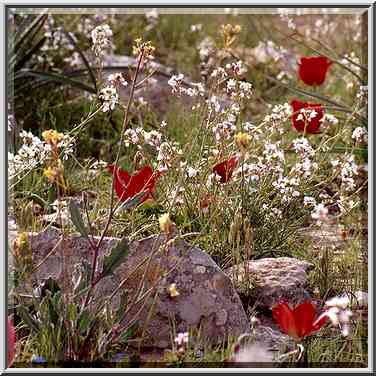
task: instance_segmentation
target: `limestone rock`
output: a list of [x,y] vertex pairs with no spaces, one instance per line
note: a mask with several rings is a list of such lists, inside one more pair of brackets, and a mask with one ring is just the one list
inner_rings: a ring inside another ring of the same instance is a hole
[[251,305],[255,304],[260,308],[269,310],[283,299],[287,300],[292,306],[301,303],[305,300],[310,298],[307,288],[307,270],[313,266],[310,263],[293,258],[285,257],[279,258],[265,258],[257,260],[246,261],[245,263],[234,266],[225,270],[225,272],[231,279],[235,287],[240,294],[248,300]]
[[[211,258],[203,251],[180,238],[171,241],[161,234],[130,243],[129,255],[124,263],[116,269],[113,276],[104,279],[97,285],[95,293],[97,299],[109,296],[127,276],[131,276],[110,303],[115,310],[118,306],[120,293],[128,290],[130,303],[140,288],[140,281],[144,281],[142,292],[152,289],[152,293],[135,305],[128,315],[124,317],[124,324],[129,323],[138,311],[138,323],[137,336],[143,334],[143,347],[170,348],[173,340],[173,333],[185,332],[191,329],[200,331],[200,338],[210,343],[219,343],[226,335],[237,336],[249,330],[249,323],[239,297],[232,285],[229,277],[225,275]],[[42,264],[33,276],[34,284],[51,276],[61,281],[63,280],[63,252],[65,269],[69,275],[85,260],[91,260],[91,251],[87,241],[79,235],[66,238]],[[41,262],[59,240],[59,233],[50,231],[38,234],[30,234],[29,239],[33,254],[33,261],[35,265]],[[99,251],[99,269],[104,255],[116,244],[119,239],[113,238],[105,238]],[[174,282],[179,295],[174,297],[170,295],[169,288]],[[142,262],[142,267],[136,267]],[[71,275],[67,279],[72,280]]]

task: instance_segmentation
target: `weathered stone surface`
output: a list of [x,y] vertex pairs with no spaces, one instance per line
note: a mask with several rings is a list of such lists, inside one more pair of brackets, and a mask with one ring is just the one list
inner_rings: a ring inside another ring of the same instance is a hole
[[[130,251],[127,260],[115,270],[114,275],[98,283],[95,293],[97,298],[109,296],[132,271],[135,271],[119,292],[128,290],[131,302],[140,285],[140,281],[144,279],[144,291],[152,287],[157,286],[149,296],[134,307],[129,315],[125,317],[124,323],[129,323],[135,312],[139,311],[139,334],[144,333],[144,347],[171,348],[173,327],[176,333],[187,331],[192,328],[201,330],[201,337],[211,343],[217,343],[227,335],[237,336],[249,330],[249,323],[239,297],[233,287],[231,281],[205,252],[181,239],[169,243],[165,235],[157,235],[130,243]],[[70,273],[85,260],[91,260],[91,252],[87,241],[80,236],[73,236],[64,240],[33,275],[34,283],[50,276],[62,281],[63,260],[62,255],[64,251],[65,270]],[[29,238],[33,253],[33,260],[35,265],[41,262],[59,240],[58,232],[51,231],[38,234],[30,234]],[[105,238],[100,250],[100,265],[103,257],[116,243],[119,239]],[[169,288],[172,283],[176,284],[179,295],[175,297],[170,297]],[[110,302],[114,309],[119,305],[119,294]],[[135,269],[143,261],[145,261],[142,267]]]
[[307,287],[307,270],[313,266],[310,263],[293,258],[284,257],[278,258],[267,258],[256,260],[251,260],[227,269],[224,271],[231,279],[238,292],[249,299],[251,304],[255,304],[259,307],[268,310],[283,299],[287,300],[292,305],[298,304],[309,298],[309,294],[306,289]]

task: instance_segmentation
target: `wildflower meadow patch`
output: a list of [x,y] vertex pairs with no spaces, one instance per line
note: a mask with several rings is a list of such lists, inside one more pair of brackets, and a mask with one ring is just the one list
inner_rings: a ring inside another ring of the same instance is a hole
[[156,8],[96,8],[62,13],[57,9],[7,8],[8,233],[7,368],[124,367],[368,368],[368,94],[367,8],[210,9]]

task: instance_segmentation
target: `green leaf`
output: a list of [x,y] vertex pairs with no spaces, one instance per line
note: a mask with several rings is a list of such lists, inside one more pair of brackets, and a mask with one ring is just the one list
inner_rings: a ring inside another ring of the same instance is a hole
[[79,276],[79,281],[75,287],[74,285],[74,294],[78,294],[77,297],[84,290],[85,290],[90,286],[91,278],[91,272],[92,268],[91,267],[91,263],[87,260],[83,260],[77,265]]
[[76,202],[72,199],[69,203],[69,210],[72,222],[81,235],[87,239],[89,239],[88,233],[83,220],[82,217],[81,213],[78,206]]
[[19,315],[27,326],[35,333],[39,333],[40,329],[38,324],[32,317],[29,313],[27,309],[23,306],[19,306],[18,309],[18,313]]
[[97,91],[97,84],[96,80],[95,75],[85,55],[76,42],[74,36],[73,38],[73,34],[68,32],[65,32],[65,33],[70,41],[72,43],[76,50],[79,54],[86,67],[88,70],[91,80],[96,91]]
[[346,110],[346,112],[352,113],[352,110],[350,109],[345,105],[341,103],[339,103],[325,96],[314,93],[297,88],[283,83],[276,79],[270,76],[266,75],[265,77],[270,81],[275,83],[280,86],[285,88],[296,93],[304,95],[313,98],[318,99],[331,104],[338,107],[343,111]]
[[24,67],[24,66],[38,50],[42,47],[46,40],[46,37],[44,37],[40,39],[38,43],[37,43],[26,52],[25,52],[24,56],[22,56],[20,60],[16,62],[15,68],[15,71],[18,71]]
[[125,239],[120,240],[116,246],[112,249],[109,255],[104,257],[103,265],[103,269],[100,277],[105,277],[111,275],[116,268],[120,265],[128,254],[129,250],[129,243],[128,239],[124,238]]
[[138,322],[135,322],[130,328],[122,333],[119,337],[119,341],[123,343],[125,343],[133,336],[136,331],[136,330],[138,327]]
[[34,77],[43,79],[47,82],[52,82],[61,84],[65,85],[69,85],[88,92],[94,94],[98,93],[94,90],[96,89],[83,83],[69,78],[66,75],[62,74],[48,72],[43,72],[31,70],[24,70],[23,73],[24,76]]
[[128,303],[128,292],[126,291],[120,295],[120,302],[119,307],[116,313],[116,321],[118,322],[123,316]]
[[130,208],[138,206],[141,202],[142,198],[145,196],[146,192],[147,191],[143,191],[130,198],[121,205],[120,208],[124,210],[130,209]]
[[90,326],[92,319],[89,309],[90,308],[85,308],[80,314],[78,320],[78,328],[81,334],[83,335],[86,333]]

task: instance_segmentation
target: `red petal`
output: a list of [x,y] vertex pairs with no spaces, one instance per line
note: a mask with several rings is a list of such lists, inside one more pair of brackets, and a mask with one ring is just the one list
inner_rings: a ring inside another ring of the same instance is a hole
[[130,196],[127,188],[130,182],[130,177],[129,173],[125,170],[123,170],[113,165],[109,165],[108,168],[112,173],[114,176],[114,188],[117,195],[121,201],[123,201],[127,200]]
[[145,201],[155,189],[156,180],[160,177],[161,173],[158,171],[153,174],[153,170],[150,166],[146,166],[139,170],[134,175],[130,176],[128,172],[117,167],[113,165],[109,165],[108,168],[113,173],[115,177],[114,182],[114,187],[116,192],[118,196],[121,201],[125,201],[133,197],[140,192],[145,191],[145,195],[142,197],[141,202]]
[[11,367],[12,364],[14,359],[16,342],[16,336],[15,329],[11,320],[9,318],[8,320],[8,340],[7,353],[8,367]]
[[283,332],[296,339],[299,337],[293,312],[290,308],[288,304],[284,302],[280,303],[272,309],[272,314],[273,318],[278,324],[282,332]]
[[[293,114],[291,120],[293,127],[297,130],[301,132],[305,129],[307,134],[315,134],[319,133],[320,128],[321,124],[320,120],[324,117],[324,111],[322,108],[321,104],[314,103],[304,102],[294,99],[290,103],[293,108]],[[307,109],[314,109],[317,113],[315,117],[307,122],[307,123],[303,120],[298,120],[299,112],[302,108]]]
[[316,316],[316,311],[314,306],[309,300],[299,305],[294,309],[293,313],[297,327],[298,331],[298,337],[302,338],[311,334],[313,330],[312,326]]
[[312,327],[312,332],[318,331],[323,326],[329,321],[329,317],[325,314],[327,313],[325,312],[319,316],[313,324]]
[[312,86],[321,85],[325,80],[328,69],[332,63],[330,60],[325,57],[321,56],[315,56],[311,57],[302,57],[300,60],[298,73],[301,80],[306,84]]
[[220,182],[224,183],[228,182],[231,178],[234,171],[237,166],[238,160],[236,156],[234,156],[229,159],[217,164],[213,167],[213,171],[221,177]]
[[152,177],[153,171],[150,166],[146,166],[141,169],[134,175],[131,177],[129,185],[130,196],[132,197],[137,194],[143,191],[147,191],[141,201],[141,202],[145,201],[148,197],[150,192],[154,190],[155,179]]

